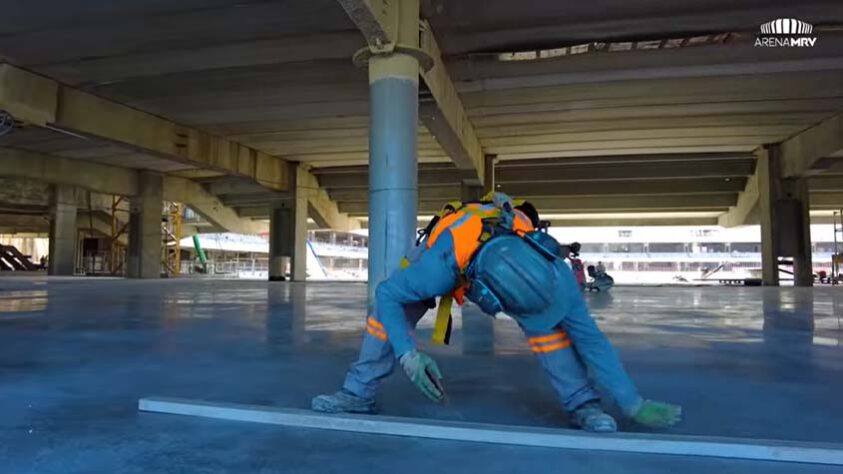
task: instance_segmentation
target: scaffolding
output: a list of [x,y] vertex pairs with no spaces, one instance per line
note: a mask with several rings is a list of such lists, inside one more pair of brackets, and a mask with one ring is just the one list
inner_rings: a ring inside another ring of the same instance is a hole
[[170,202],[165,202],[162,223],[162,265],[167,276],[174,276],[180,274],[181,271],[180,244],[182,236],[182,217],[183,207],[181,204]]

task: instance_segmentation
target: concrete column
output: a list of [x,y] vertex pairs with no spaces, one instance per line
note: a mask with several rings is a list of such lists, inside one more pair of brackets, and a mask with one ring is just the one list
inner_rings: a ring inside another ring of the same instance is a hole
[[160,278],[162,267],[162,223],[163,201],[163,175],[147,171],[141,171],[139,175],[139,195],[130,198],[130,210],[128,236],[129,240],[127,260],[127,278]]
[[463,202],[476,201],[481,199],[485,193],[484,192],[484,187],[470,184],[463,182],[461,185],[461,193],[460,200]]
[[812,251],[810,220],[810,198],[807,178],[784,179],[784,187],[786,208],[785,212],[789,214],[788,222],[793,224],[787,226],[784,242],[789,255],[793,256],[794,266],[794,286],[805,287],[813,286],[814,279],[813,274]]
[[496,176],[495,167],[497,160],[497,155],[492,155],[488,154],[484,156],[484,184],[483,188],[484,194],[488,194],[488,193],[496,190]]
[[73,275],[75,271],[77,244],[77,209],[75,189],[68,186],[56,185],[51,188],[50,211],[49,256],[48,275]]
[[307,256],[307,217],[308,207],[306,194],[301,190],[297,189],[292,199],[276,203],[270,214],[270,230],[269,281],[281,281],[286,280],[289,267],[290,279],[294,281],[305,281],[307,274],[306,268]]
[[269,281],[283,281],[287,279],[288,268],[290,265],[293,234],[293,210],[283,207],[276,207],[271,210],[270,216],[269,237],[270,248],[269,251]]
[[767,146],[757,153],[757,172],[759,179],[759,201],[761,228],[762,279],[765,286],[779,286],[779,257],[793,259],[794,281],[795,286],[812,286],[813,280],[809,208],[810,204],[807,180],[803,178],[782,178],[778,146]]
[[[375,55],[369,61],[370,110],[369,137],[369,251],[368,268],[370,309],[373,303],[375,287],[397,268],[400,260],[412,243],[416,232],[417,222],[417,150],[419,64],[413,56],[398,53],[385,56]],[[398,41],[405,46],[418,46],[419,0],[406,0],[401,2]]]

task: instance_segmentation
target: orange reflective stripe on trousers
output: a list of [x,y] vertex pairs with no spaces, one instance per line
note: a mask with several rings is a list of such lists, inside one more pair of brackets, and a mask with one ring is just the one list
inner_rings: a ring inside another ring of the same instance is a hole
[[557,350],[570,346],[571,342],[568,338],[567,333],[559,329],[557,332],[547,335],[529,338],[527,342],[531,346],[531,350],[535,353],[545,353]]

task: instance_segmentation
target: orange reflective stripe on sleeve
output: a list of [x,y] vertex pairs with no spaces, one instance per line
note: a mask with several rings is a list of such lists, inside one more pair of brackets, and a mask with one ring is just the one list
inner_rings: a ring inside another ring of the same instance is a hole
[[372,317],[369,317],[367,321],[366,331],[374,337],[383,341],[387,341],[387,336],[383,327],[381,323],[380,323]]

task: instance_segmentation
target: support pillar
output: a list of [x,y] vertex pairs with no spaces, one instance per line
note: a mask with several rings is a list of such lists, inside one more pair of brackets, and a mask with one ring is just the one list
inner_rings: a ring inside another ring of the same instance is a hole
[[[416,58],[406,54],[394,53],[387,55],[373,55],[369,61],[369,90],[370,109],[369,138],[369,245],[368,251],[369,305],[373,305],[376,286],[397,268],[400,260],[413,242],[417,225],[417,151],[419,64]],[[399,12],[398,43],[407,46],[418,47],[419,4],[417,0],[401,1]]]
[[130,210],[128,232],[129,242],[127,260],[127,277],[148,279],[155,278],[160,278],[162,267],[162,223],[163,201],[163,175],[147,171],[140,171],[139,176],[139,194],[130,199]]
[[284,241],[288,236],[289,232],[286,232],[285,225],[290,219],[289,210],[281,207],[274,207],[270,212],[269,237],[269,262],[268,275],[269,281],[283,281],[287,279],[286,275],[289,258],[284,255]]
[[793,260],[794,286],[813,286],[813,278],[809,209],[810,203],[807,180],[803,178],[782,178],[779,146],[774,145],[765,147],[757,152],[757,172],[759,179],[759,202],[761,214],[761,232],[762,278],[765,286],[779,286],[779,257]]
[[[284,207],[276,207],[271,210],[269,236],[270,244],[269,267],[269,281],[286,281],[289,271],[289,276],[292,281],[305,281],[307,276],[306,267],[307,254],[306,223],[306,207],[304,213],[297,209],[298,206],[289,205]],[[305,220],[302,225],[301,220]]]
[[75,271],[77,244],[77,207],[74,188],[69,186],[53,185],[51,192],[48,275],[73,275]]
[[497,190],[496,183],[496,175],[495,166],[497,162],[497,155],[492,155],[488,154],[484,156],[484,184],[483,188],[484,194]]
[[292,281],[305,281],[307,276],[306,264],[307,260],[307,225],[308,207],[306,190],[298,187],[300,180],[298,174],[307,171],[300,167],[292,169],[292,175],[296,176],[294,186],[294,194],[291,199],[277,202],[272,209],[270,216],[270,230],[269,281],[285,281],[289,270],[289,276]]
[[481,199],[485,193],[484,192],[484,187],[465,183],[466,182],[461,182],[461,193],[460,200],[463,202],[477,201]]

